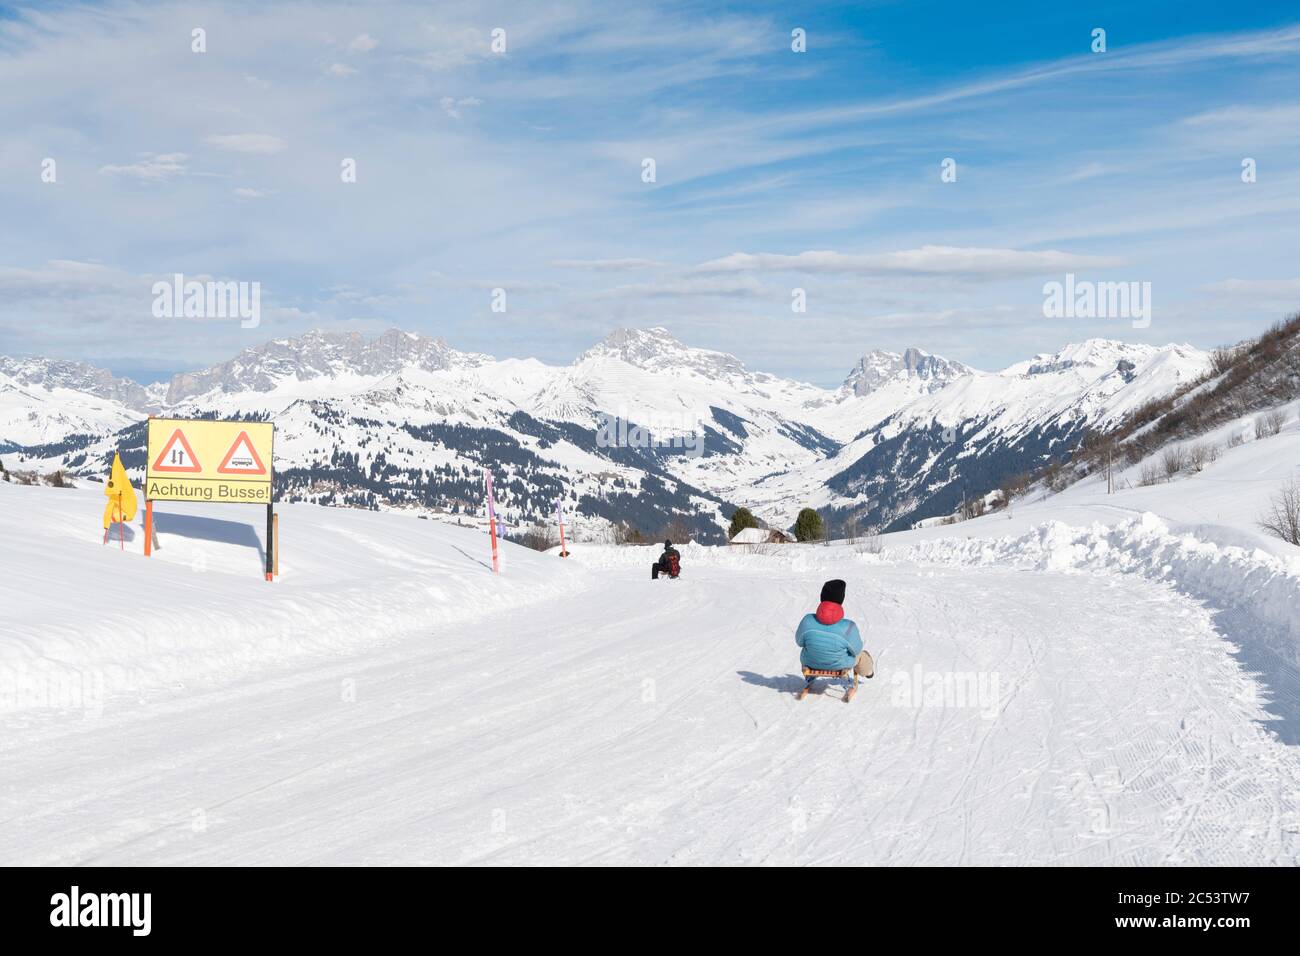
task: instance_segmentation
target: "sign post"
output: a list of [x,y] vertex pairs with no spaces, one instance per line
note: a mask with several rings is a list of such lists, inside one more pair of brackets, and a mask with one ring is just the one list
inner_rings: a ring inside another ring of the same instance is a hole
[[265,575],[267,581],[273,581],[274,557],[274,515],[273,504],[268,503],[266,507],[266,542]]
[[152,501],[191,501],[218,503],[265,504],[267,516],[265,563],[266,580],[272,580],[274,547],[272,528],[274,517],[272,490],[274,425],[270,422],[253,422],[157,418],[148,419],[148,443],[145,487],[146,509],[146,554],[151,546],[153,533]]

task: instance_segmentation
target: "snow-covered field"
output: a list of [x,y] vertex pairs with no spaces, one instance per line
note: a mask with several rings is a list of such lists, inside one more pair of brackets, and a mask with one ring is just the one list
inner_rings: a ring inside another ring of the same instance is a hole
[[[1092,484],[974,522],[886,537],[883,555],[848,545],[775,549],[766,554],[686,546],[681,580],[650,582],[651,550],[576,545],[571,560],[504,545],[502,575],[492,576],[484,534],[399,515],[284,505],[282,578],[261,580],[260,509],[160,504],[162,551],[144,560],[138,526],[126,552],[99,542],[100,491],[1,486],[0,757],[0,864],[426,863],[1290,864],[1300,863],[1299,561],[1249,530],[1263,502],[1300,459],[1297,425],[1279,436],[1233,449],[1199,476],[1106,497]],[[822,579],[847,578],[847,607],[878,659],[878,673],[847,706],[834,685],[799,702],[794,624],[814,603]]]

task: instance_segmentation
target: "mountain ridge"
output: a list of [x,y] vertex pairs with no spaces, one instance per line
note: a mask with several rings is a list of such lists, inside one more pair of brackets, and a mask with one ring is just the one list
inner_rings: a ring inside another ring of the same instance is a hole
[[[8,360],[0,369],[21,367],[25,385],[0,372],[0,452],[91,477],[119,447],[130,470],[143,468],[142,420],[147,413],[272,418],[277,422],[277,489],[291,499],[464,514],[474,510],[475,483],[485,466],[509,471],[499,482],[502,514],[515,523],[546,519],[557,496],[569,496],[574,515],[605,527],[625,520],[645,527],[679,517],[702,533],[717,534],[735,505],[754,506],[768,522],[781,527],[802,505],[823,508],[834,518],[857,517],[876,527],[895,526],[947,505],[955,483],[992,483],[1009,469],[1030,470],[1059,455],[1088,428],[1112,422],[1140,402],[1167,393],[1206,366],[1209,356],[1187,346],[1136,346],[1100,339],[1074,343],[995,372],[981,371],[917,348],[867,351],[835,390],[749,370],[735,355],[685,345],[661,327],[615,330],[564,366],[457,351],[442,340],[394,328],[369,339],[359,333],[318,331],[262,343],[210,368],[175,376],[162,396],[90,367],[41,369],[40,360]],[[648,440],[637,447],[601,444],[600,421],[624,420]],[[145,409],[66,387],[66,382],[153,403]]]

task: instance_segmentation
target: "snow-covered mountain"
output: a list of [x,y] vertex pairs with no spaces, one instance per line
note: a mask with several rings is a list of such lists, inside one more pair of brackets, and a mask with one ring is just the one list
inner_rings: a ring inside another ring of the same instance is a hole
[[431,371],[482,366],[492,361],[489,356],[457,352],[441,340],[393,329],[368,342],[359,332],[339,333],[316,330],[295,339],[279,339],[245,350],[235,358],[200,372],[180,374],[174,377],[167,391],[166,400],[170,405],[213,392],[227,393],[272,391],[281,384],[307,382],[328,379],[377,377],[412,369]]
[[926,391],[938,391],[956,378],[975,371],[964,364],[942,358],[913,347],[905,349],[902,354],[876,349],[860,359],[841,386],[856,396],[866,395],[889,383],[901,380],[919,382]]
[[1091,339],[992,373],[972,372],[896,408],[845,446],[832,460],[824,463],[824,508],[858,516],[863,524],[896,530],[920,519],[951,513],[962,498],[990,491],[1003,478],[1060,458],[1089,429],[1107,429],[1151,398],[1163,396],[1201,375],[1209,366],[1209,355],[1183,344],[1158,347]]
[[116,377],[109,371],[79,362],[38,358],[16,359],[0,356],[0,374],[16,386],[80,392],[92,397],[111,400],[132,408],[144,408],[158,406],[165,395],[161,385],[143,386],[129,379]]
[[622,521],[650,533],[679,520],[714,538],[733,507],[745,504],[773,525],[788,525],[803,505],[823,509],[834,525],[852,516],[863,526],[895,527],[950,510],[960,496],[988,490],[1009,472],[1030,470],[1061,453],[1089,427],[1106,426],[1150,398],[1164,395],[1208,367],[1208,356],[1187,346],[1150,347],[1094,339],[988,374],[912,347],[901,353],[874,351],[861,357],[838,389],[827,389],[748,369],[735,355],[687,346],[662,328],[617,330],[565,366],[460,352],[440,340],[394,329],[370,340],[356,333],[313,332],[249,349],[229,361],[146,388],[87,366],[30,359],[0,361],[0,446],[9,467],[63,468],[98,476],[116,448],[136,471],[142,468],[145,414],[274,417],[279,495],[287,499],[364,506],[416,507],[457,520],[480,510],[482,468],[496,471],[502,514],[515,526],[546,518],[562,496],[579,523],[594,531]]
[[146,387],[83,363],[34,358],[20,359],[0,357],[0,452],[20,447],[55,444],[74,435],[109,435],[138,420],[140,415],[161,407],[164,390],[161,386]]

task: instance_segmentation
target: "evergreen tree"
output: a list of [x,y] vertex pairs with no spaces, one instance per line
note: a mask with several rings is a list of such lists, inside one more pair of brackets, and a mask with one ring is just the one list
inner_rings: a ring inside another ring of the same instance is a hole
[[811,508],[804,508],[799,513],[796,519],[794,530],[796,539],[800,542],[804,542],[820,540],[824,534],[824,523],[818,512]]
[[742,530],[748,528],[754,528],[759,526],[757,520],[749,509],[744,507],[737,508],[732,517],[728,533],[728,538],[734,538],[737,533]]

